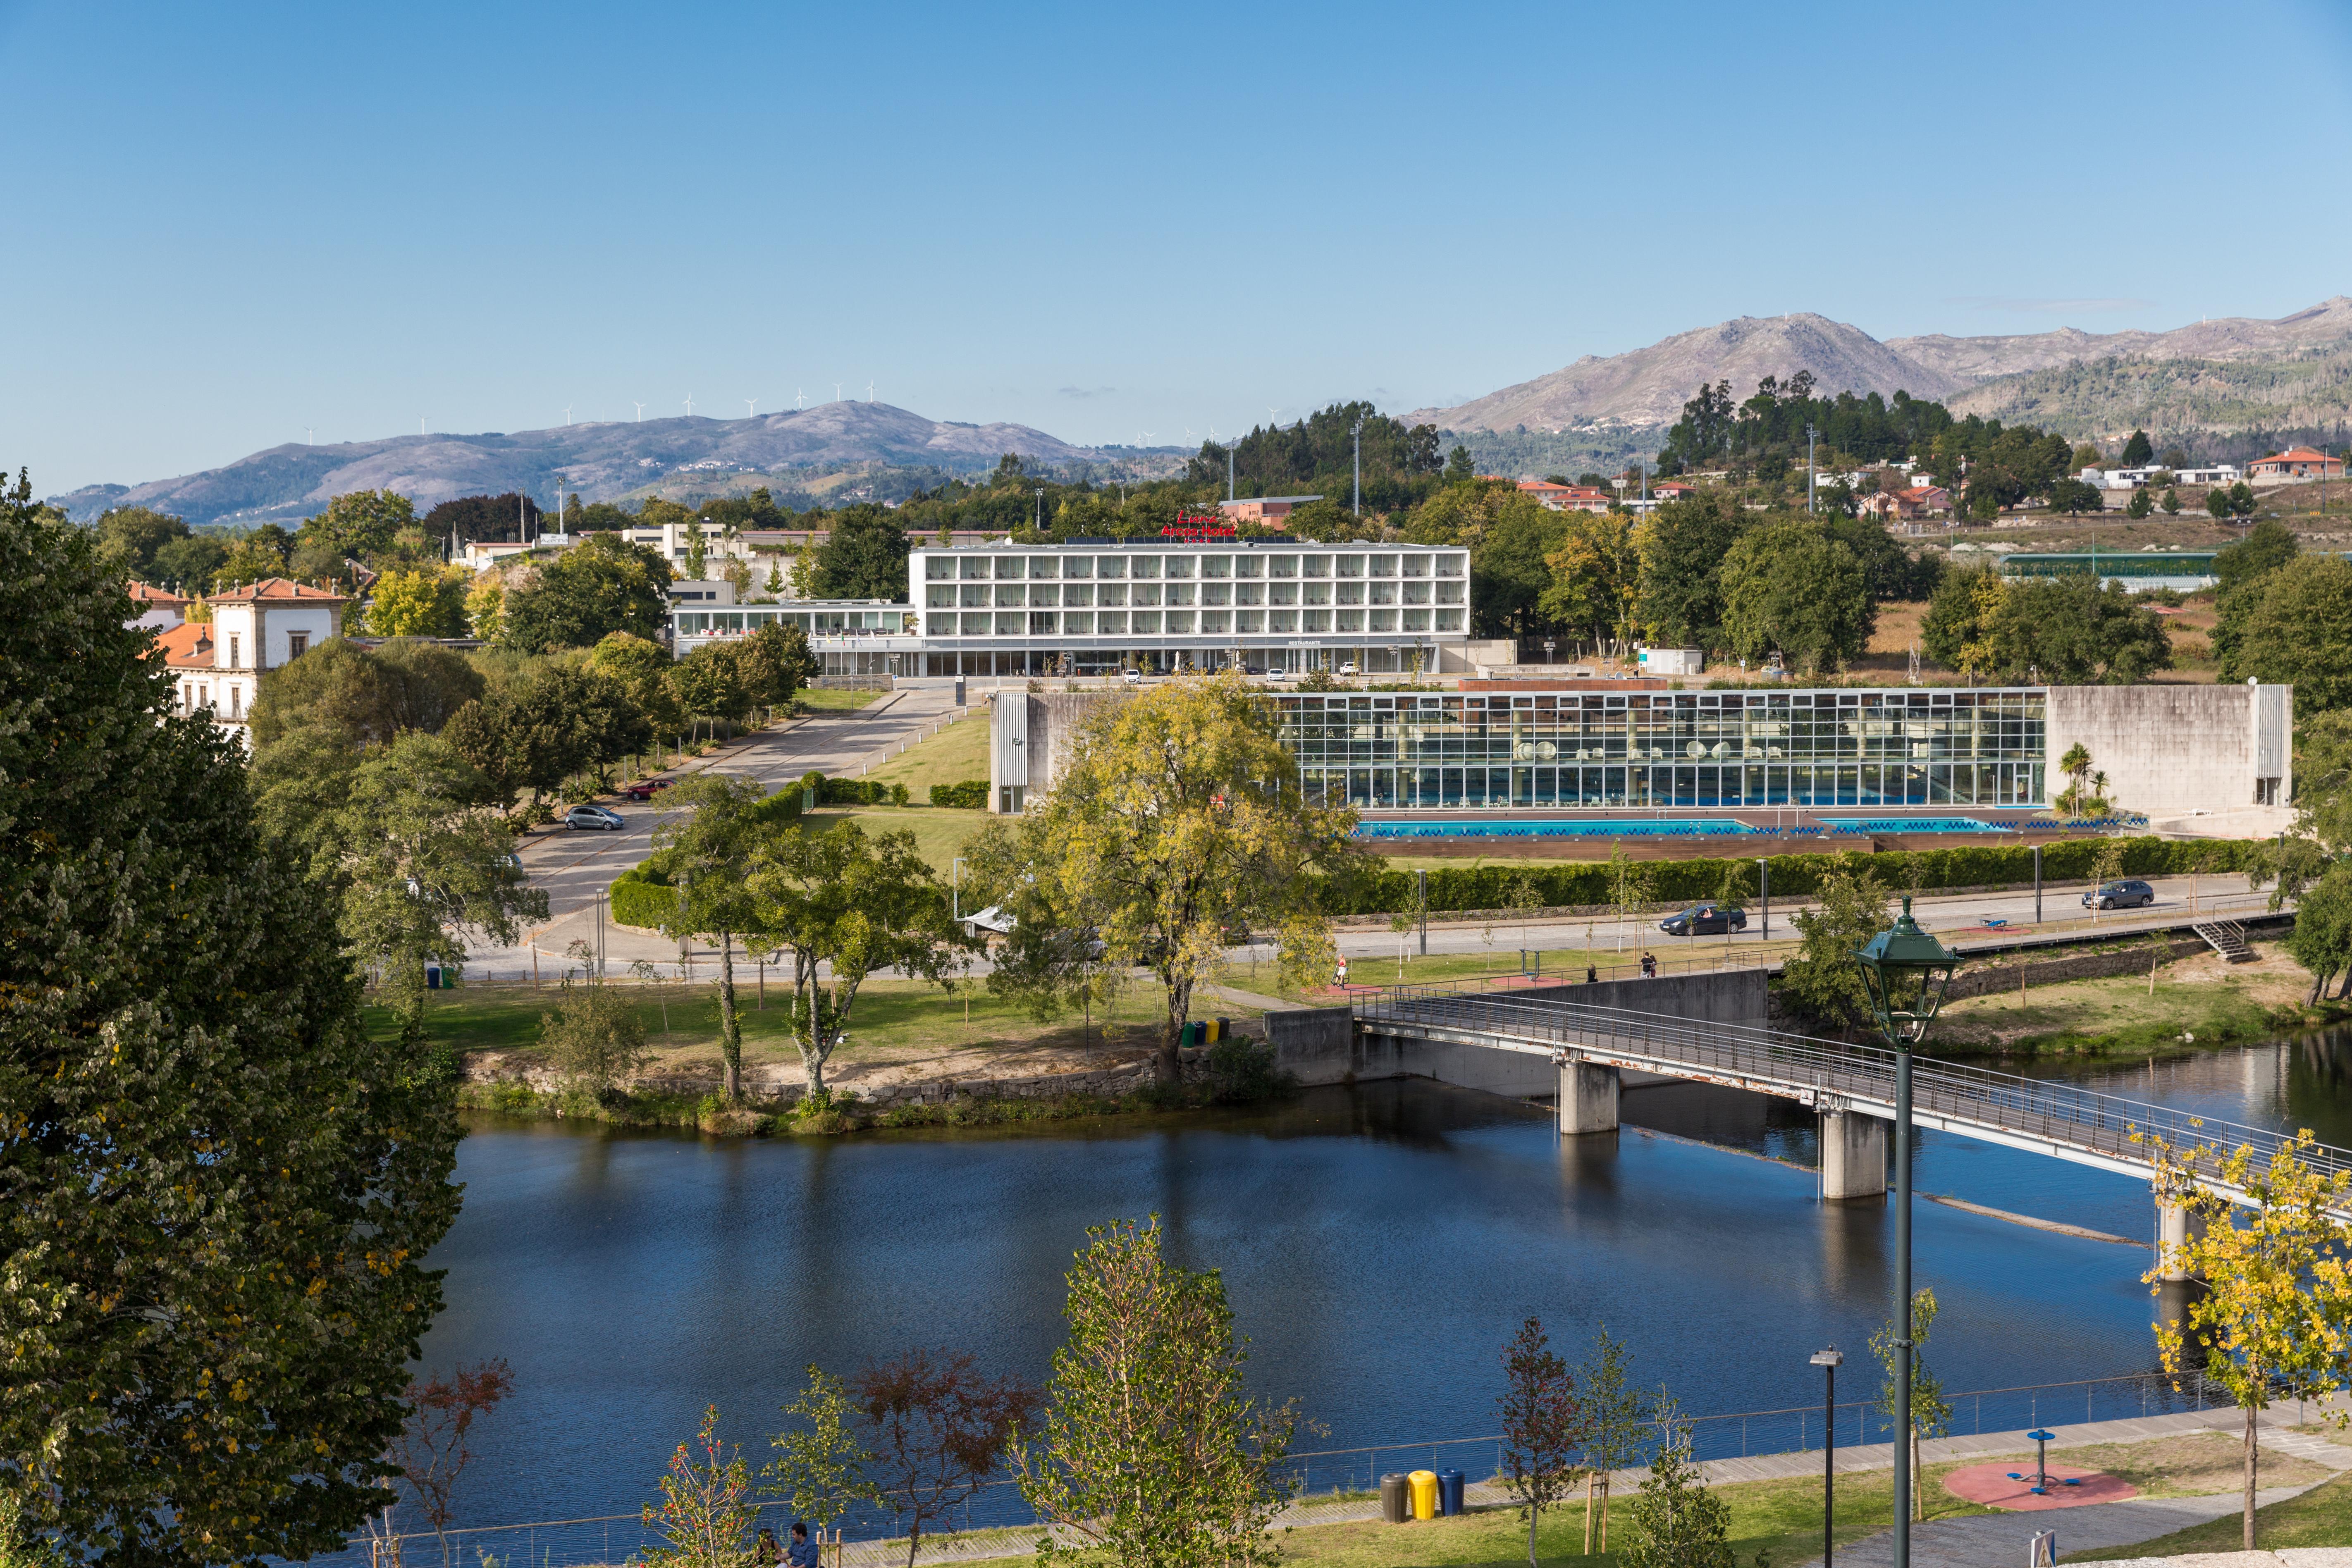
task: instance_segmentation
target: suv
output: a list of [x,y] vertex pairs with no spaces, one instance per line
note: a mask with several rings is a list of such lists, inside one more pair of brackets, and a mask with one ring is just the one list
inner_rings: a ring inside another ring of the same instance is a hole
[[593,805],[580,805],[572,807],[566,814],[564,820],[567,827],[573,830],[622,830],[625,826],[625,820],[619,814],[605,807]]
[[1745,931],[1747,917],[1743,909],[1726,909],[1708,903],[1679,912],[1659,922],[1659,929],[1667,934],[1681,936],[1722,934],[1729,931]]
[[2084,906],[2104,910],[2150,906],[2156,900],[2153,887],[2144,880],[2125,879],[2105,883],[2084,894],[2081,900]]

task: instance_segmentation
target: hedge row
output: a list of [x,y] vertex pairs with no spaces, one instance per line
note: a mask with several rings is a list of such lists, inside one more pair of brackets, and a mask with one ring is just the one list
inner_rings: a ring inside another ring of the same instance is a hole
[[975,809],[985,808],[988,800],[989,782],[984,779],[970,779],[950,784],[930,785],[929,792],[929,804],[934,806]]
[[610,887],[609,911],[618,924],[651,929],[660,929],[675,913],[677,894],[664,872],[647,861],[625,871]]
[[[1892,888],[1908,889],[1916,868],[1922,890],[2031,882],[2034,870],[2032,847],[2011,846],[1921,850],[1769,856],[1769,889],[1774,895],[1800,898],[1816,892],[1832,871],[1868,868]],[[1604,906],[1612,901],[1608,863],[1532,863],[1432,868],[1427,872],[1429,908],[1434,911],[1507,909],[1531,901],[1536,907]],[[2120,841],[2124,851],[2119,875],[2137,876],[2244,870],[2261,846],[2241,841],[2178,842],[2145,836]],[[1749,896],[1755,891],[1755,859],[1706,858],[1634,862],[1647,881],[1649,901],[1685,903],[1719,896],[1728,867],[1743,866]],[[1415,872],[1391,869],[1373,875],[1349,891],[1326,883],[1323,907],[1331,915],[1390,913],[1416,908]],[[2115,840],[2071,839],[2043,847],[2043,876],[2048,881],[2087,878],[2101,846]]]

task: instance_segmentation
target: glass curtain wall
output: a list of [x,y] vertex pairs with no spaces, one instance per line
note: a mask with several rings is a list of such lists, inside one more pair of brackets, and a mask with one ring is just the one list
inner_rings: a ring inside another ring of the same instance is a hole
[[1705,692],[1278,695],[1283,729],[1310,796],[1375,809],[1829,806],[2036,806],[2042,798],[2045,705],[2040,689]]

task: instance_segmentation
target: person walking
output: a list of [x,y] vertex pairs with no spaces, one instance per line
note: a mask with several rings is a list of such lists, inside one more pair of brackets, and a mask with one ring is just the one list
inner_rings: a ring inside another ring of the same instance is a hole
[[1645,950],[1642,955],[1640,967],[1643,979],[1652,979],[1656,977],[1657,970],[1656,960],[1653,953]]

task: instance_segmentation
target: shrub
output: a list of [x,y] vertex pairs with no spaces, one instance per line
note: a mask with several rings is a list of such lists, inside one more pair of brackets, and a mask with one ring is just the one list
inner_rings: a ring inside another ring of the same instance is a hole
[[985,808],[988,800],[989,782],[984,779],[971,779],[946,784],[933,784],[929,791],[929,803],[934,806],[975,809]]
[[888,787],[889,805],[898,807],[906,807],[909,803],[909,793],[907,786],[902,783],[893,783]]
[[1223,1038],[1210,1047],[1206,1062],[1211,1096],[1215,1104],[1248,1103],[1276,1097],[1296,1087],[1296,1078],[1277,1068],[1275,1051],[1265,1043],[1241,1037]]
[[609,906],[612,918],[621,925],[659,930],[674,917],[677,898],[664,870],[650,860],[622,873],[609,888]]
[[618,1079],[635,1074],[648,1058],[646,1032],[634,1006],[616,991],[600,984],[576,985],[564,984],[556,1010],[541,1016],[541,1040],[551,1064],[576,1087],[601,1100],[614,1089]]

